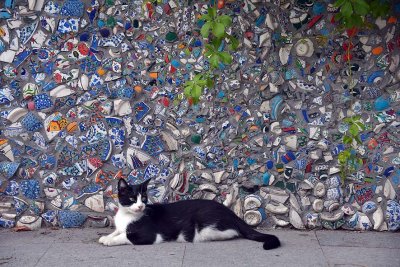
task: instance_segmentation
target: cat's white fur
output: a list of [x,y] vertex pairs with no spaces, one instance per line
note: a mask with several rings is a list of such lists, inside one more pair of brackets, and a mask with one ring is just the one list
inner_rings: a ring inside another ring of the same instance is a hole
[[126,234],[126,229],[129,224],[138,220],[143,216],[143,212],[146,205],[142,202],[140,193],[137,198],[137,202],[128,207],[125,207],[119,204],[119,208],[114,218],[116,228],[114,232],[106,236],[101,236],[98,242],[107,246],[112,246],[130,244],[132,243],[127,239]]
[[156,235],[156,239],[154,243],[154,244],[158,244],[163,242],[164,241],[161,235],[162,234],[158,234]]
[[231,239],[238,236],[238,232],[232,229],[230,229],[222,231],[215,229],[215,226],[209,226],[204,228],[199,232],[196,228],[195,235],[193,241],[194,242],[213,241],[220,240],[224,240]]
[[177,239],[175,240],[178,242],[187,242],[184,235],[182,234],[184,233],[180,233]]
[[[98,242],[104,245],[109,246],[114,246],[121,245],[132,244],[128,239],[126,235],[126,230],[127,226],[131,223],[139,220],[143,215],[144,210],[145,206],[141,199],[140,193],[137,198],[137,202],[128,207],[125,207],[119,204],[119,208],[116,214],[114,219],[116,228],[114,232],[106,236],[101,236]],[[193,242],[198,242],[218,240],[222,240],[231,239],[239,235],[237,231],[231,229],[222,231],[216,229],[215,226],[209,226],[202,229],[201,231],[195,230],[195,234]],[[154,244],[162,243],[164,241],[161,234],[157,234]],[[180,233],[176,241],[181,242],[186,242],[185,236],[181,233]]]

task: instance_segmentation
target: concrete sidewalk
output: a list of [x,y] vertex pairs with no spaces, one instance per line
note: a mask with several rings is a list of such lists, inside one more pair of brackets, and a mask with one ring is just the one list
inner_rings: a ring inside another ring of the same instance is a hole
[[400,266],[400,233],[387,233],[367,232],[363,233],[343,231],[309,231],[277,230],[268,232],[277,235],[281,240],[283,247],[268,251],[263,250],[261,243],[241,239],[229,241],[201,243],[178,243],[172,242],[149,246],[131,246],[105,247],[96,242],[101,235],[110,233],[112,229],[87,229],[58,230],[44,229],[34,232],[14,232],[7,230],[0,230],[0,266],[141,266],[188,266],[192,267],[203,266],[209,267],[216,266],[331,266]]

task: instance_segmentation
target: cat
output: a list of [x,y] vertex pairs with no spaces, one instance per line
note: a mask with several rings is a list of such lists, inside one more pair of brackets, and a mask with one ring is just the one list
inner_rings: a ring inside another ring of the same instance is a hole
[[124,179],[120,179],[118,183],[118,189],[119,209],[115,216],[115,222],[116,228],[114,232],[106,236],[100,237],[99,243],[108,246],[124,245],[128,244],[141,245],[147,245],[160,243],[164,241],[193,242],[197,242],[219,240],[226,240],[240,237],[264,243],[263,248],[267,250],[279,247],[281,243],[276,236],[257,232],[236,215],[233,211],[218,202],[210,200],[187,200],[166,204],[152,204],[146,205],[148,201],[147,192],[147,187],[149,180],[139,185],[129,185]]

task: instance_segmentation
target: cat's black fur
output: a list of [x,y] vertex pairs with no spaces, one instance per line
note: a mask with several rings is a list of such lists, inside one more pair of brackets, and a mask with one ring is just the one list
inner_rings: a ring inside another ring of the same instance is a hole
[[[221,231],[231,229],[237,231],[241,237],[252,240],[264,243],[263,248],[267,250],[279,247],[281,243],[276,236],[257,232],[248,225],[231,210],[218,202],[209,200],[188,200],[167,204],[152,204],[146,205],[143,216],[137,221],[131,223],[127,226],[126,235],[130,242],[134,244],[141,245],[154,244],[157,234],[161,234],[164,241],[173,241],[177,239],[180,233],[184,234],[186,241],[192,242],[195,234],[195,229],[199,232],[206,227],[212,225],[216,229]],[[137,194],[142,194],[142,202],[147,203],[147,183],[141,185],[129,186],[122,178],[118,185],[119,190],[118,195],[120,204],[124,206],[129,206],[136,202]]]

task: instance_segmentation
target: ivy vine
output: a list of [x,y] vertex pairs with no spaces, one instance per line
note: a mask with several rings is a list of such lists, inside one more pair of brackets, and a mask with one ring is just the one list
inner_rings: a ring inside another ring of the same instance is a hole
[[365,126],[362,121],[360,116],[352,116],[354,117],[344,118],[343,122],[347,124],[348,128],[346,132],[343,137],[343,144],[350,146],[343,151],[340,152],[338,156],[338,162],[339,160],[342,181],[344,182],[348,175],[356,171],[363,163],[362,158],[358,157],[357,152],[353,147],[357,145],[362,145],[362,141],[360,137],[360,133],[365,130]]
[[338,13],[335,15],[335,19],[342,24],[342,26],[348,29],[355,27],[362,27],[365,23],[365,18],[369,15],[375,18],[379,17],[383,17],[387,16],[390,10],[390,0],[373,0],[369,1],[363,0],[338,0],[334,2],[334,7],[340,8]]
[[[188,99],[190,104],[197,104],[206,87],[207,88],[212,88],[217,75],[211,71],[216,69],[223,68],[224,65],[228,65],[232,63],[232,56],[229,51],[225,51],[225,47],[232,51],[236,50],[239,45],[239,41],[232,35],[227,33],[227,29],[231,26],[232,20],[230,16],[226,15],[219,15],[216,7],[211,7],[207,9],[207,14],[203,14],[200,19],[201,26],[200,33],[203,38],[209,42],[205,45],[204,54],[208,61],[209,61],[211,70],[203,73],[199,73],[195,75],[189,80],[184,83],[184,94]],[[226,41],[230,41],[227,47],[226,45]]]
[[[372,0],[368,1],[364,0],[336,0],[333,5],[340,9],[335,16],[335,19],[338,23],[339,29],[345,29],[349,40],[346,46],[346,54],[343,56],[348,66],[348,88],[351,89],[352,79],[351,61],[352,57],[350,52],[353,47],[352,37],[356,35],[359,27],[360,28],[367,25],[367,17],[371,17],[375,18],[388,16],[390,9],[390,0]],[[360,116],[354,116],[343,119],[343,121],[348,124],[349,130],[344,135],[342,141],[347,147],[345,150],[340,152],[338,156],[338,160],[340,167],[340,174],[343,184],[348,176],[356,171],[363,163],[362,159],[359,156],[354,148],[362,144],[360,133],[365,130],[365,126],[362,121]]]

